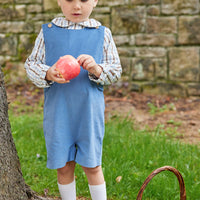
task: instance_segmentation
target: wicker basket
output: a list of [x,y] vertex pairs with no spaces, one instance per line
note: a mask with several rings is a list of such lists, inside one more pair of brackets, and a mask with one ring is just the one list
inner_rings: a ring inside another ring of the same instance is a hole
[[137,198],[136,200],[142,200],[142,197],[144,190],[149,182],[150,182],[151,179],[159,173],[163,171],[167,171],[166,170],[170,171],[174,173],[178,179],[180,188],[180,200],[186,200],[186,193],[184,181],[182,176],[178,170],[170,166],[166,166],[159,168],[155,170],[147,177],[138,193]]

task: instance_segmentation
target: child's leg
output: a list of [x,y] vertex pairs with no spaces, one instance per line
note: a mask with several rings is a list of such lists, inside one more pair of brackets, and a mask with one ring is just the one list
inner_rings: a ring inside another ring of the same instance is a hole
[[64,185],[68,184],[72,182],[73,182],[74,178],[74,172],[76,163],[73,161],[66,163],[66,165],[62,168],[57,169],[57,173],[58,183]]
[[105,183],[103,174],[101,166],[97,166],[99,167],[91,168],[82,167],[88,179],[90,192],[91,194],[92,200],[106,200],[107,198],[106,189],[106,185]]
[[58,185],[62,200],[76,200],[76,188],[74,176],[75,164],[75,162],[73,161],[69,162],[68,162],[65,167],[57,169]]

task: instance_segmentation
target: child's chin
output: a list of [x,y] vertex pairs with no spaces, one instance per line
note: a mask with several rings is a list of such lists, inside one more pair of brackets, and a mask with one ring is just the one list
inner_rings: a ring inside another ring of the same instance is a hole
[[87,19],[80,18],[80,16],[78,17],[79,16],[75,16],[71,19],[67,19],[70,21],[74,23],[79,23],[89,20]]

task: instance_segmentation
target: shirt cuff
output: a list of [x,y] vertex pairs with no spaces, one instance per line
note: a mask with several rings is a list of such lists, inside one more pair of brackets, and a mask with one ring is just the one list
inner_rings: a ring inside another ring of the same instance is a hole
[[[93,74],[89,72],[88,75],[90,80],[97,83],[98,84],[104,85],[104,81],[105,77],[104,79],[105,76],[102,70],[102,73],[101,73],[99,78],[97,77]],[[103,65],[99,64],[99,65],[102,69],[103,70],[104,70]]]
[[41,80],[42,79],[47,83],[45,84],[47,88],[48,87],[49,87],[55,82],[53,81],[46,80],[46,75],[47,71],[50,67],[47,65],[43,64],[42,67],[43,71],[42,69],[43,74],[42,72],[40,78],[41,76]]

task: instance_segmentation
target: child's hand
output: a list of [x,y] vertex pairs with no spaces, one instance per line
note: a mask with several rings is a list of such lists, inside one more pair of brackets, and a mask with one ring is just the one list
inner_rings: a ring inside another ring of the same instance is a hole
[[103,70],[102,69],[99,65],[97,65],[93,57],[89,55],[83,54],[81,55],[77,58],[78,63],[85,69],[96,76],[98,78],[99,78]]
[[71,82],[67,80],[67,81],[63,78],[61,77],[59,73],[56,69],[56,62],[53,66],[48,69],[46,75],[45,79],[49,81],[53,81],[59,83],[66,83]]

